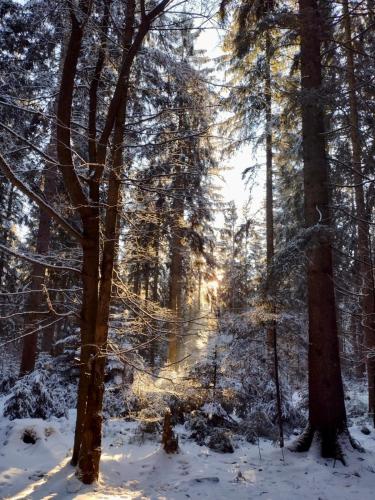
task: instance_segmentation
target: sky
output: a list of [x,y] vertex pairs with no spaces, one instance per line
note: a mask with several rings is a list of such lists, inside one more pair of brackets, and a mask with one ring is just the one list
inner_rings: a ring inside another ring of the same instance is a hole
[[[264,169],[259,170],[255,178],[255,184],[251,191],[242,178],[242,172],[250,166],[256,163],[262,164],[261,158],[262,154],[261,151],[255,155],[250,145],[245,145],[229,158],[225,160],[219,165],[224,168],[222,175],[222,179],[217,182],[220,187],[224,202],[235,201],[238,213],[240,217],[246,204],[250,216],[257,213],[264,203],[265,193],[265,180]],[[201,31],[196,43],[196,49],[205,50],[207,56],[211,61],[215,58],[220,56],[224,53],[221,48],[221,39],[223,35],[223,31],[218,29],[209,29]],[[216,83],[225,83],[226,78],[224,72],[215,70],[214,75]],[[219,213],[216,218],[218,226],[223,223],[223,218]],[[209,66],[215,66],[212,61]]]

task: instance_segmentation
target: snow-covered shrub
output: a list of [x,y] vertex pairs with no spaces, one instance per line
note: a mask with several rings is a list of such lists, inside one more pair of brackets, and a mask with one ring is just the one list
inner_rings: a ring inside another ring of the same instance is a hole
[[64,415],[68,409],[75,407],[75,396],[76,388],[61,377],[60,372],[56,370],[56,366],[51,357],[47,355],[42,355],[39,359],[36,365],[36,369],[16,382],[9,394],[4,406],[4,416],[12,419],[29,417],[46,419],[52,416],[60,417]]
[[124,384],[119,386],[110,386],[106,388],[104,396],[103,413],[105,417],[128,417],[139,410],[139,398],[128,388],[124,387]]
[[[207,393],[212,402],[204,410],[211,411],[216,418],[221,417],[220,412],[232,415],[239,423],[239,430],[251,441],[261,436],[273,439],[277,438],[278,432],[278,416],[276,400],[276,389],[272,373],[272,368],[266,358],[266,328],[263,323],[262,311],[257,310],[241,315],[228,315],[220,319],[220,331],[215,340],[215,345],[208,352],[207,356],[191,371],[191,376],[200,379],[202,386],[207,387]],[[284,427],[287,432],[305,427],[307,414],[301,398],[292,398],[296,390],[291,387],[288,379],[283,369],[283,356],[280,356],[280,381],[282,397],[282,414]]]
[[215,451],[226,453],[226,452],[233,453],[233,446],[230,437],[232,431],[238,431],[238,423],[230,417],[218,402],[209,402],[204,404],[200,410],[195,410],[188,416],[185,427],[191,431],[190,437],[196,441],[200,445],[206,445]]
[[148,440],[161,440],[162,423],[163,417],[159,413],[152,409],[142,409],[138,414],[137,419],[138,425],[134,432],[133,436],[130,438],[130,442],[133,443],[141,444]]
[[153,410],[151,409],[143,409],[139,413],[137,418],[139,422],[139,429],[142,433],[149,434],[156,434],[160,432],[161,426],[162,416]]
[[207,446],[214,451],[220,453],[234,453],[234,447],[231,439],[231,435],[227,430],[221,429],[216,428],[211,432],[207,442]]
[[17,380],[17,375],[14,370],[8,368],[8,369],[1,372],[0,375],[0,394],[7,394],[12,388],[16,382]]

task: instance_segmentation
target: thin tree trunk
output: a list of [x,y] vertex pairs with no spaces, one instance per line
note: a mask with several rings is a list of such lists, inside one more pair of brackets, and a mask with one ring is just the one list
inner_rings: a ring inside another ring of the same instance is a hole
[[[6,245],[9,235],[9,230],[10,232],[9,223],[10,222],[13,209],[14,191],[14,185],[10,183],[5,218],[6,222],[7,220],[7,225],[2,225],[4,228],[2,232],[2,243]],[[4,274],[5,260],[5,253],[0,251],[0,287],[1,289]],[[0,322],[0,335],[2,335],[4,331],[4,326],[5,326],[4,322]],[[3,184],[2,188],[5,187]]]
[[[10,229],[8,225],[11,217],[13,208],[14,192],[14,185],[10,183],[10,187],[8,197],[6,213],[6,219],[7,225],[4,224],[4,228],[2,232],[2,243],[6,245],[8,238]],[[1,285],[4,272],[5,256],[4,252],[0,252],[0,285]]]
[[[267,276],[267,281],[270,280],[272,261],[274,256],[274,228],[273,205],[273,162],[272,112],[272,98],[271,81],[270,58],[271,44],[269,31],[266,32],[266,69],[265,86],[266,120],[266,254]],[[267,331],[267,344],[270,358],[273,358],[273,351],[275,342],[274,338],[276,335],[276,324],[273,320]],[[272,302],[270,314],[274,314],[274,305]],[[270,284],[268,281],[267,286],[267,295],[270,291]]]
[[170,329],[168,343],[168,362],[172,364],[177,362],[179,338],[181,334],[181,329],[178,322],[181,318],[182,306],[182,283],[183,261],[183,251],[182,222],[184,214],[183,183],[181,170],[178,165],[176,168],[176,179],[174,188],[173,219],[174,226],[172,229],[171,246],[170,283],[169,307],[175,314],[175,322]]
[[155,241],[155,261],[153,269],[152,292],[152,301],[154,302],[158,302],[159,300],[158,288],[159,284],[159,276],[160,272],[159,263],[159,242],[158,233],[157,233]]
[[[272,97],[271,74],[271,39],[269,31],[266,31],[266,67],[265,90],[266,114],[266,232],[267,254],[267,294],[270,293],[271,268],[274,256],[274,228],[273,205],[273,147],[272,124]],[[281,393],[279,375],[279,364],[277,340],[277,327],[276,320],[272,319],[268,328],[267,335],[267,341],[270,361],[272,360],[272,371],[276,389],[276,402],[278,418],[279,434],[279,441],[280,447],[284,447],[284,436],[282,418]],[[270,309],[271,315],[275,315],[276,310],[274,300],[271,298]]]
[[[30,286],[31,290],[26,305],[26,311],[32,311],[27,316],[27,327],[24,329],[34,333],[24,336],[20,369],[20,377],[34,370],[37,354],[38,334],[36,330],[38,321],[41,319],[38,313],[43,306],[43,287],[45,280],[46,267],[41,263],[34,263],[32,266],[31,285]],[[40,208],[36,247],[36,253],[42,256],[47,255],[50,247],[51,229],[51,216]],[[51,165],[47,165],[44,170],[44,193],[47,200],[51,200],[55,187],[55,168]]]
[[144,274],[143,272],[144,280],[144,286],[145,296],[145,300],[148,300],[149,298],[150,272],[150,263],[148,262],[146,262],[144,266]]

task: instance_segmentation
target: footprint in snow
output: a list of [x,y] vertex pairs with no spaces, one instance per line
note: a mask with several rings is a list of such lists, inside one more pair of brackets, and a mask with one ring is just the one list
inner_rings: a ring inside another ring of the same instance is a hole
[[36,471],[28,477],[28,479],[33,480],[35,480],[43,478],[46,474],[46,472],[38,471]]

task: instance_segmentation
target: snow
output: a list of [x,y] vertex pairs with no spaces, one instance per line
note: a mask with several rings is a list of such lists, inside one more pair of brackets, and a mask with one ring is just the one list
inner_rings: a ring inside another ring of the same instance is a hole
[[[74,475],[74,469],[69,463],[73,438],[74,412],[70,412],[69,418],[51,419],[47,421],[36,419],[8,420],[2,417],[0,425],[0,438],[3,445],[0,455],[0,498],[7,499],[118,499],[196,499],[200,498],[237,500],[254,498],[286,500],[300,499],[309,500],[331,500],[335,498],[342,500],[368,500],[373,498],[375,475],[375,433],[365,436],[359,432],[360,426],[352,426],[351,433],[367,449],[365,454],[347,450],[347,466],[320,458],[316,447],[308,453],[295,454],[285,449],[283,453],[269,441],[260,440],[259,446],[250,444],[238,437],[235,441],[236,448],[234,454],[218,454],[189,440],[186,429],[182,426],[175,428],[179,435],[180,453],[167,456],[156,441],[146,440],[140,445],[134,438],[137,423],[118,419],[109,419],[104,426],[104,445],[99,483],[93,486],[83,486]],[[25,429],[33,430],[37,439],[35,444],[24,443],[22,437]]]

